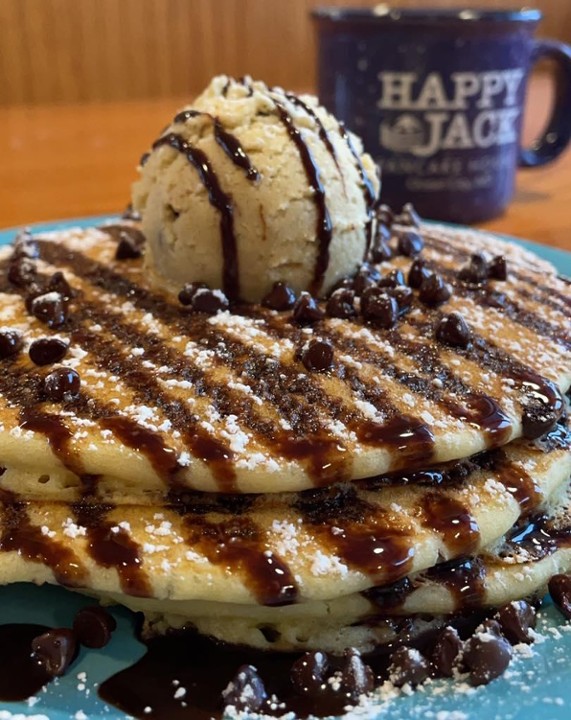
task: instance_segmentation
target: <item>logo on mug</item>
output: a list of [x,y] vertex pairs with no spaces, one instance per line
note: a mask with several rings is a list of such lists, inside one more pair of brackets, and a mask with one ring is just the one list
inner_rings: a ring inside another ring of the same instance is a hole
[[[482,149],[518,142],[518,123],[521,110],[517,95],[525,74],[520,68],[481,72],[457,72],[450,75],[451,86],[448,93],[441,73],[432,72],[423,80],[414,72],[380,72],[381,96],[377,104],[382,111],[391,111],[392,118],[385,119],[379,126],[379,140],[381,146],[393,152],[407,152],[417,157],[429,157],[442,150],[459,149]],[[401,111],[395,116],[394,111]]]

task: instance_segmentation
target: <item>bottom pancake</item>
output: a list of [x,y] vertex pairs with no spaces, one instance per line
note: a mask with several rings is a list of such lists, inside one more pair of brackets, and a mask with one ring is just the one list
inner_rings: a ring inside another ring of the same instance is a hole
[[227,643],[275,651],[321,650],[334,654],[342,654],[347,647],[353,647],[366,654],[381,646],[410,639],[450,622],[451,617],[473,612],[485,612],[519,599],[542,597],[552,575],[571,571],[571,498],[566,496],[551,517],[541,516],[523,522],[512,530],[497,546],[478,555],[440,564],[391,586],[377,587],[325,601],[312,601],[281,607],[271,607],[215,602],[163,600],[133,597],[118,593],[94,593],[103,602],[124,605],[145,615],[144,635],[165,634],[169,629],[192,628],[200,633]]

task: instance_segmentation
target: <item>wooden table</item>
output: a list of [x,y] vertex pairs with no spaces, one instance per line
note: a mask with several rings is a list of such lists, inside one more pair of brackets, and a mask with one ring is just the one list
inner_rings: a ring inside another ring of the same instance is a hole
[[[102,104],[0,108],[0,228],[38,221],[95,214],[113,213],[122,210],[129,200],[130,187],[139,157],[186,99],[175,98]],[[519,171],[516,196],[505,215],[485,224],[486,228],[531,239],[537,242],[571,250],[571,149],[557,162],[545,168]],[[549,109],[551,90],[548,78],[539,75],[532,83],[525,122],[524,136],[528,141],[541,127]]]

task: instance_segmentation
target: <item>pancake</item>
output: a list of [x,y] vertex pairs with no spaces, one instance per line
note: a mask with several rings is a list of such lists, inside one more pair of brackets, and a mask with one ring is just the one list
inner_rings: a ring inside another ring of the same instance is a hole
[[542,597],[553,574],[571,571],[571,488],[568,482],[558,501],[550,512],[523,521],[510,531],[494,548],[484,549],[481,553],[438,564],[426,572],[414,574],[391,586],[380,586],[330,600],[308,602],[276,608],[242,606],[221,602],[211,603],[199,601],[166,601],[129,597],[123,594],[103,595],[101,599],[107,602],[124,604],[131,609],[145,614],[145,635],[152,636],[172,628],[194,627],[200,633],[232,644],[253,646],[265,650],[284,651],[317,649],[339,655],[348,647],[355,647],[365,654],[404,637],[407,641],[429,630],[449,623],[462,612],[467,614],[488,611],[522,598],[533,599]]
[[[351,583],[334,575],[327,598],[292,595],[291,591],[261,606],[261,598],[251,598],[249,603],[233,594],[233,575],[240,575],[243,568],[236,558],[260,570],[265,557],[265,573],[257,575],[258,587],[270,592],[271,573],[281,573],[301,586],[301,576],[308,568],[288,566],[267,551],[257,556],[252,550],[252,537],[237,536],[218,546],[223,568],[222,578],[205,557],[200,562],[205,566],[201,575],[189,572],[189,555],[198,558],[198,549],[187,545],[173,515],[165,511],[152,513],[148,508],[137,508],[117,525],[102,521],[103,510],[92,507],[87,511],[96,524],[60,521],[66,514],[61,506],[4,507],[2,511],[2,581],[59,582],[111,604],[116,603],[145,614],[147,636],[187,626],[228,643],[282,651],[317,649],[340,654],[349,646],[367,653],[379,645],[395,641],[403,628],[413,635],[444,624],[461,611],[471,613],[505,605],[515,599],[540,597],[553,574],[571,571],[571,495],[568,481],[550,508],[515,525],[498,542],[418,572],[412,572],[396,583],[370,586],[360,592],[350,591]],[[155,543],[137,544],[134,514],[139,513]],[[334,566],[334,558],[324,553],[307,557],[314,564],[321,562],[321,572]],[[185,594],[180,593],[180,582],[187,582]],[[211,593],[200,592],[209,585]],[[164,553],[169,544],[172,552]],[[112,581],[116,572],[119,582]]]
[[[450,299],[436,307],[424,303],[414,289],[409,311],[389,330],[356,318],[326,317],[310,325],[293,321],[291,311],[278,312],[256,305],[239,305],[219,314],[192,313],[171,296],[150,289],[139,258],[116,259],[118,235],[138,237],[136,227],[129,223],[104,229],[74,230],[20,239],[14,252],[4,254],[0,266],[0,320],[3,330],[22,333],[23,351],[2,360],[4,371],[0,380],[0,454],[7,471],[0,479],[11,490],[19,473],[24,497],[75,500],[87,497],[100,502],[157,502],[190,489],[230,493],[272,493],[301,490],[464,458],[522,437],[537,437],[550,428],[563,411],[563,395],[571,384],[570,291],[552,267],[527,252],[491,237],[427,225],[421,226],[426,263],[455,289]],[[55,365],[36,366],[26,352],[34,340],[55,337],[70,345],[56,367],[71,368],[79,374],[81,388],[56,400],[44,393],[44,379]],[[459,279],[459,271],[478,247],[507,257],[507,279],[471,284]],[[435,340],[436,327],[451,312],[460,312],[473,332],[465,349]],[[334,358],[330,372],[306,370],[302,355],[313,339],[331,341]],[[398,269],[408,275],[413,259],[398,254],[377,268],[385,276]],[[59,302],[59,317],[49,316]]]
[[191,493],[177,506],[110,505],[89,503],[25,502],[4,490],[0,545],[0,582],[54,582],[77,588],[166,600],[193,600],[267,606],[277,606],[333,598],[392,583],[446,561],[478,553],[495,544],[523,517],[551,510],[571,474],[571,434],[562,423],[540,442],[520,440],[472,459],[411,474],[337,485],[319,490],[258,496]]

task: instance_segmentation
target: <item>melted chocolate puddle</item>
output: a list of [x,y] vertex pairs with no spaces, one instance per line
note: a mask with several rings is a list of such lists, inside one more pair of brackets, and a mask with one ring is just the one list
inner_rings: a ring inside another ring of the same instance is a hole
[[[147,654],[133,666],[113,676],[100,686],[99,695],[106,702],[137,718],[161,720],[208,720],[221,718],[223,714],[222,692],[234,678],[238,668],[244,665],[252,665],[257,668],[263,681],[269,698],[273,695],[278,698],[277,704],[268,699],[257,712],[277,718],[293,711],[296,718],[340,716],[345,714],[345,707],[354,704],[342,689],[335,691],[328,684],[321,694],[312,697],[296,695],[290,680],[291,666],[301,654],[268,652],[227,646],[187,631],[168,636],[155,638],[149,641]],[[366,660],[378,677],[386,677],[387,653]],[[174,696],[178,688],[184,688],[186,692],[178,700]],[[340,661],[331,658],[331,671],[337,668]]]
[[28,624],[8,624],[0,626],[0,666],[2,670],[0,674],[0,700],[4,702],[23,701],[40,691],[43,686],[52,679],[31,655],[31,641],[51,628],[42,625]]

